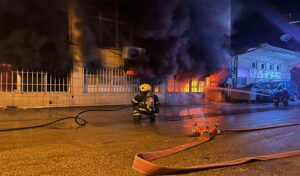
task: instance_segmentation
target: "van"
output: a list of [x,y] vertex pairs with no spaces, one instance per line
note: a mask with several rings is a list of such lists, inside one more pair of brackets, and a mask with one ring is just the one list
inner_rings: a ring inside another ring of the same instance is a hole
[[273,101],[273,98],[276,93],[280,92],[280,90],[285,90],[287,91],[289,96],[289,100],[294,101],[298,99],[298,88],[295,82],[291,81],[278,81],[274,82],[264,82],[255,84],[254,86],[256,89],[258,94],[256,98],[257,101]]

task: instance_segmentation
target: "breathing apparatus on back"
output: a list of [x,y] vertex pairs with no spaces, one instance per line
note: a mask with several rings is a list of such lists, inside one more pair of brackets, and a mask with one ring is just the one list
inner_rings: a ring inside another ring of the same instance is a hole
[[142,102],[146,107],[148,112],[152,112],[154,109],[154,98],[152,90],[150,85],[148,84],[143,84],[138,88],[140,88],[140,92],[145,94],[145,98],[143,102]]

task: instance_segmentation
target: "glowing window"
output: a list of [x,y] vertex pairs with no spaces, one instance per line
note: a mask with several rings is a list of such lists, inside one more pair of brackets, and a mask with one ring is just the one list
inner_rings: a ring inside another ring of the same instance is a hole
[[180,84],[180,92],[189,92],[190,84],[189,86],[189,81],[181,81]]
[[168,92],[174,92],[174,79],[169,79],[168,82]]

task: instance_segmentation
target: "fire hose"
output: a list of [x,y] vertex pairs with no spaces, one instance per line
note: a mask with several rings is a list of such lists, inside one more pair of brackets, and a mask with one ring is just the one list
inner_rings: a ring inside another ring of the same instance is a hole
[[38,125],[32,126],[23,127],[15,128],[4,129],[0,129],[0,132],[9,131],[23,130],[28,129],[38,128],[47,126],[58,122],[61,121],[69,119],[74,119],[75,123],[79,125],[79,126],[83,126],[87,124],[88,122],[84,119],[78,116],[80,116],[80,115],[88,112],[99,111],[117,111],[125,109],[131,107],[131,105],[130,105],[115,109],[90,109],[79,112],[76,116],[68,117],[61,118],[50,122]]
[[[198,130],[193,131],[196,135],[197,131],[200,135],[200,140],[198,141],[185,144],[172,148],[160,151],[152,152],[146,152],[137,154],[132,167],[136,170],[143,174],[148,175],[157,175],[174,174],[205,170],[229,166],[238,165],[246,163],[250,161],[262,161],[300,155],[300,150],[273,154],[242,158],[234,160],[216,163],[207,164],[194,166],[183,168],[170,168],[162,166],[157,165],[150,162],[150,161],[154,160],[174,154],[191,148],[207,142],[215,138],[219,134],[224,134],[242,132],[252,131],[283,127],[291,126],[300,125],[300,123],[295,123],[283,125],[263,127],[258,128],[246,129],[236,129],[222,130],[218,129],[218,125],[211,129],[210,130],[206,122],[203,129],[199,128],[196,124],[194,125]],[[47,123],[39,125],[16,128],[0,129],[0,132],[30,129],[42,127],[46,126],[65,120],[70,119],[74,119],[75,123],[81,126],[85,126],[88,122],[84,119],[78,116],[84,113],[95,111],[116,111],[124,109],[131,107],[132,106],[125,106],[120,108],[114,109],[93,109],[85,110],[80,112],[74,117],[66,117]]]
[[248,129],[234,129],[222,130],[218,129],[218,125],[215,125],[215,127],[210,129],[208,126],[208,123],[205,123],[203,129],[194,124],[197,129],[193,131],[196,135],[198,132],[200,136],[199,141],[189,143],[177,146],[176,147],[160,151],[152,152],[148,152],[140,153],[135,156],[134,162],[132,167],[137,171],[143,174],[148,175],[167,175],[185,173],[207,170],[216,168],[225,167],[243,164],[252,161],[264,161],[268,160],[288,157],[295,156],[300,156],[300,150],[291,151],[287,152],[249,157],[242,158],[229,161],[199,165],[183,168],[172,168],[158,165],[150,162],[151,161],[174,154],[191,148],[207,142],[215,138],[219,134],[227,134],[232,133],[252,131],[283,127],[291,126],[300,125],[300,123],[294,123],[282,125],[256,128]]

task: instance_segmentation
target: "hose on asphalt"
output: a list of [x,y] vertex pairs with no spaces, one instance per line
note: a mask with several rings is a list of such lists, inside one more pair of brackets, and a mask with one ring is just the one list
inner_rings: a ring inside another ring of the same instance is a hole
[[[246,163],[253,161],[263,161],[282,158],[294,156],[300,156],[300,150],[288,151],[289,152],[276,153],[265,155],[246,157],[233,160],[214,163],[205,164],[187,167],[176,168],[163,166],[151,162],[151,161],[171,155],[194,147],[204,143],[208,142],[218,135],[214,134],[210,134],[209,132],[204,132],[206,133],[201,134],[199,140],[194,142],[188,143],[171,148],[159,151],[151,152],[144,152],[136,154],[132,167],[137,171],[145,175],[164,175],[183,174],[199,171],[207,170],[211,169],[231,166],[238,165]],[[286,124],[282,125],[261,127],[257,128],[243,129],[233,129],[223,130],[222,133],[224,134],[262,130],[276,128],[292,126],[300,125],[300,123],[292,123],[290,124]]]
[[64,117],[50,122],[38,125],[32,126],[22,127],[16,128],[0,129],[0,132],[9,131],[23,130],[37,128],[44,127],[58,122],[61,121],[69,119],[74,119],[75,123],[80,126],[83,126],[87,124],[88,122],[84,119],[80,117],[79,116],[83,114],[88,112],[103,111],[117,111],[129,108],[132,105],[128,105],[120,108],[112,109],[91,109],[82,111],[77,114],[73,117],[74,116],[68,117]]

